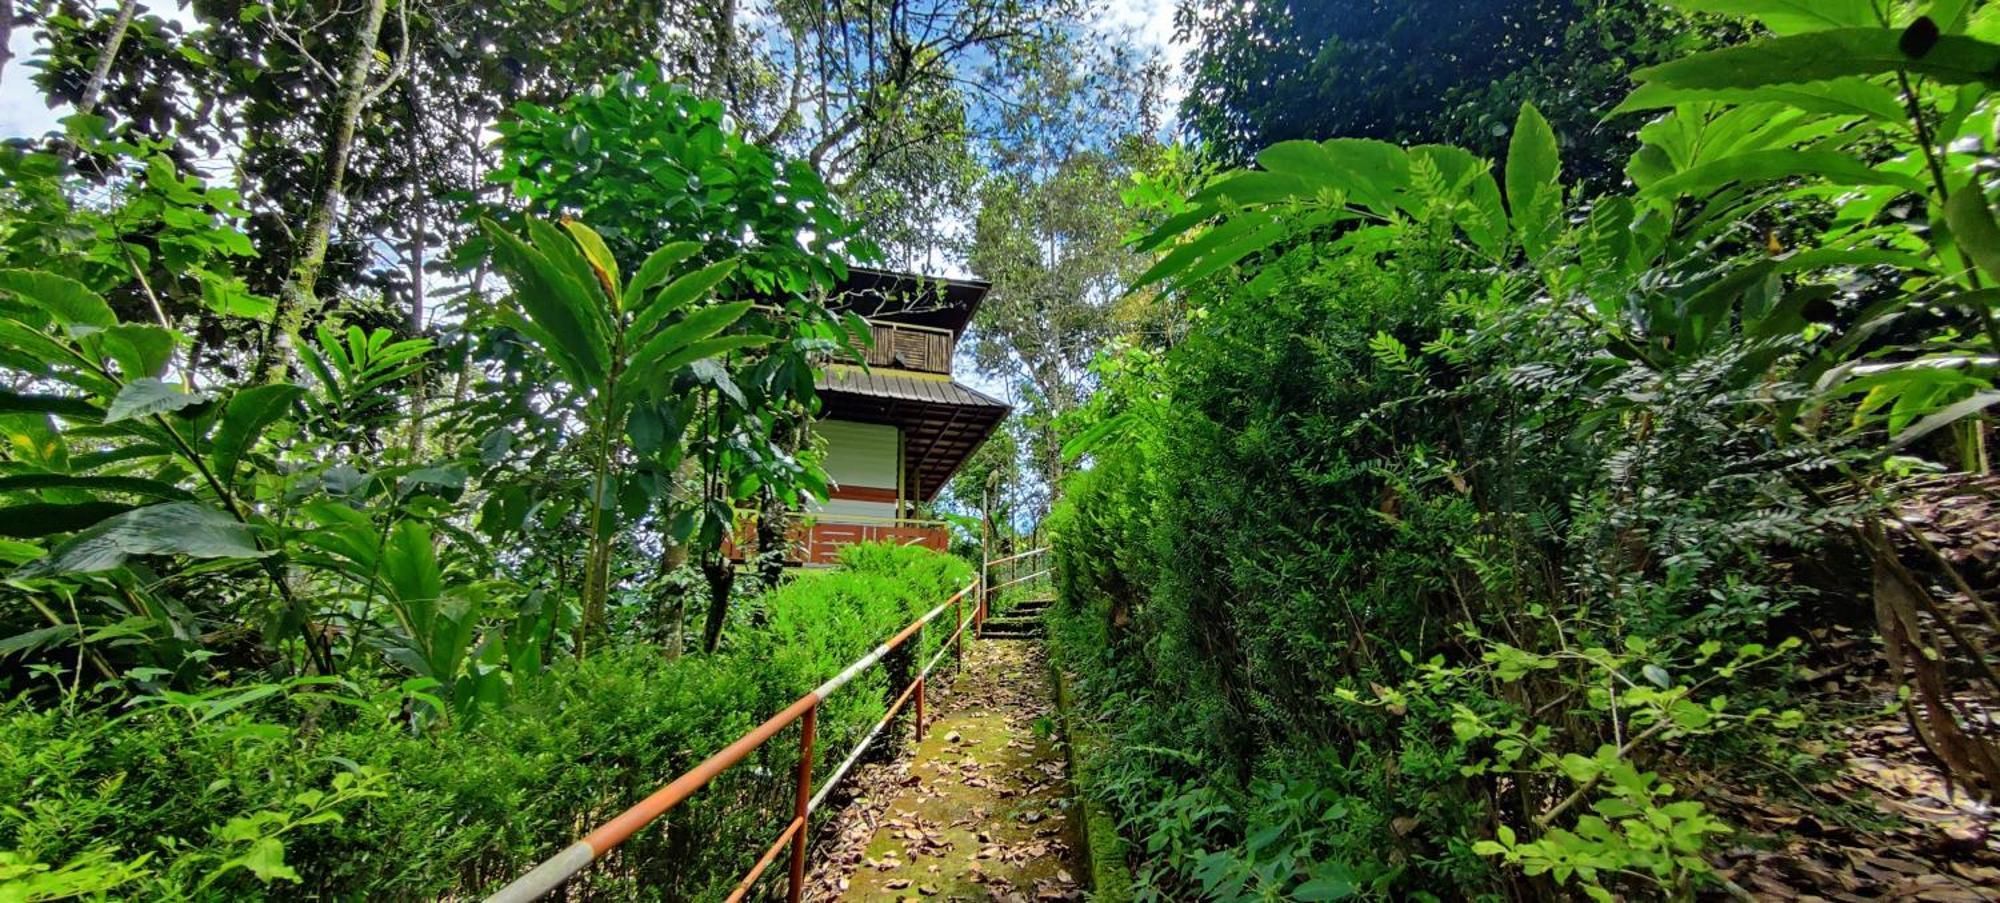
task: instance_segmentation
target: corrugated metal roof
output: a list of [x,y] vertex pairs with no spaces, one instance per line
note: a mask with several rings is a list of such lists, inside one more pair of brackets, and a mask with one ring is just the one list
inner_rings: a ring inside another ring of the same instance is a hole
[[817,391],[848,393],[872,397],[914,401],[935,404],[1010,409],[1007,404],[953,380],[900,375],[880,370],[866,371],[856,367],[836,366],[825,368],[814,381]]

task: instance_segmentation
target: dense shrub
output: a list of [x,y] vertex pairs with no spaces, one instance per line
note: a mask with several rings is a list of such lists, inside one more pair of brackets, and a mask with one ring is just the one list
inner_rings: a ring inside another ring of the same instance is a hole
[[[435,731],[410,729],[411,694],[392,686],[310,681],[229,688],[200,697],[150,696],[128,711],[42,709],[17,700],[0,713],[0,842],[16,866],[84,863],[86,869],[43,873],[42,881],[124,877],[112,863],[136,864],[140,873],[114,891],[134,898],[293,898],[302,887],[324,898],[429,898],[490,890],[740,735],[966,584],[973,570],[961,561],[919,549],[855,547],[839,571],[802,574],[760,601],[767,623],[736,638],[724,654],[665,659],[656,647],[636,646],[557,666],[473,726]],[[594,894],[719,898],[787,819],[796,734],[788,731],[666,820],[666,829],[642,831],[585,879]],[[824,775],[848,750],[837,738],[857,737],[885,711],[888,682],[874,668],[821,709],[818,773]],[[244,819],[261,820],[256,831],[230,827]]]
[[[1161,899],[1335,899],[1361,892],[1400,898],[1686,897],[1717,884],[1703,856],[1730,827],[1673,777],[1691,772],[1784,795],[1817,759],[1793,741],[1812,699],[1788,676],[1807,620],[1868,619],[1867,579],[1808,586],[1792,566],[1839,539],[1884,562],[1876,502],[1910,471],[1986,468],[1984,438],[1967,416],[1994,403],[1988,380],[1956,372],[1993,346],[1990,313],[1954,300],[2000,271],[1971,270],[1935,228],[1985,233],[1992,223],[1973,155],[1911,145],[1903,116],[1827,113],[1786,100],[1788,68],[1745,69],[1742,62],[1844,39],[1817,22],[1800,34],[1644,71],[1631,107],[1673,109],[1640,131],[1629,195],[1580,199],[1566,188],[1560,138],[1531,106],[1514,123],[1503,169],[1457,149],[1342,139],[1277,144],[1178,204],[1147,243],[1164,255],[1149,276],[1186,316],[1170,342],[1109,356],[1071,452],[1087,456],[1048,526],[1061,572],[1053,645],[1111,752],[1086,771],[1087,789],[1120,816],[1140,859],[1142,893]],[[1986,749],[1945,712],[1939,667],[1913,664],[1908,714],[1942,739],[1933,750]],[[1993,114],[1983,90],[1904,86],[1924,130]],[[1848,175],[1786,164],[1804,147],[1864,160]],[[1886,173],[1927,153],[1958,170],[1923,182]],[[1988,6],[1944,25],[1986,38],[2000,33],[2000,14]],[[1862,91],[1893,100],[1893,75],[1844,62]],[[1880,214],[1904,199],[1933,213],[1928,226]],[[1915,614],[1881,615],[1892,651]],[[1951,767],[1972,782],[1993,783],[1967,756]],[[1991,135],[1962,133],[1963,146],[1990,153]],[[1880,28],[1867,40],[1898,47],[1899,30]]]

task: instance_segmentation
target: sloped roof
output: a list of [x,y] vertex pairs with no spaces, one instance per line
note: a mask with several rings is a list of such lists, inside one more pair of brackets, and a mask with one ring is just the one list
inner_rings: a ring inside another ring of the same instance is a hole
[[957,279],[850,266],[847,279],[835,290],[833,306],[868,318],[950,330],[955,339],[962,336],[990,287],[990,282],[974,279]]
[[825,416],[837,419],[896,425],[904,432],[904,466],[912,492],[920,501],[931,502],[974,450],[989,437],[1012,410],[1006,403],[945,377],[878,370],[870,371],[845,364],[827,367],[815,380]]
[[887,399],[895,399],[942,404],[993,407],[1005,412],[1012,409],[1005,403],[941,375],[910,375],[904,371],[879,369],[865,370],[856,366],[837,365],[826,368],[816,379],[816,389],[822,392],[841,392]]

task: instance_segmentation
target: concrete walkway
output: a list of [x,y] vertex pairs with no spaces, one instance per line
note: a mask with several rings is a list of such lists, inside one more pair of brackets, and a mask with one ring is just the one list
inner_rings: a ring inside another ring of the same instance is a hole
[[934,692],[925,738],[912,754],[863,776],[861,796],[850,805],[809,887],[811,900],[1010,901],[1081,900],[1068,809],[1070,794],[1063,754],[1056,740],[1046,665],[1039,642],[986,639],[968,645],[967,667],[944,692]]

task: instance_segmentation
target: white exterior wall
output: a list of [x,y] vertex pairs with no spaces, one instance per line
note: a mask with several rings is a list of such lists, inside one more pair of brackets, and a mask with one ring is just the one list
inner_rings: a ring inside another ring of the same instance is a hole
[[[812,424],[815,437],[824,442],[826,450],[825,467],[833,487],[864,487],[895,492],[899,489],[900,454],[899,430],[896,426],[836,420],[821,420]],[[850,515],[889,518],[897,517],[896,503],[834,498],[808,509],[831,516]]]

